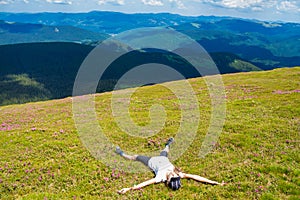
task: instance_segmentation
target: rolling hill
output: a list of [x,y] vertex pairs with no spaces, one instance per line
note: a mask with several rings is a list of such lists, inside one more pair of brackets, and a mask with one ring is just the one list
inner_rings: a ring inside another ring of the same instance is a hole
[[[0,105],[3,105],[43,100],[64,98],[72,95],[73,86],[77,73],[82,62],[94,47],[87,45],[73,43],[59,42],[53,42],[51,43],[34,43],[7,45],[0,46],[0,89]],[[199,77],[199,73],[193,69],[190,64],[178,57],[169,53],[155,52],[147,52],[133,51],[121,57],[112,63],[102,77],[98,87],[98,92],[111,91],[122,75],[131,69],[137,66],[148,63],[160,63],[172,67],[182,73],[186,78]],[[227,53],[212,53],[211,56],[219,69],[220,73],[231,73],[247,71],[257,71],[261,69],[233,54]],[[134,85],[128,85],[125,87],[131,87]]]
[[[211,115],[211,104],[207,87],[203,78],[195,78],[189,80],[197,96],[200,106],[200,121],[197,134],[191,145],[181,157],[173,162],[185,172],[202,175],[210,179],[220,181],[224,180],[227,184],[222,187],[207,185],[188,180],[182,180],[183,187],[178,191],[172,191],[162,184],[151,185],[144,189],[130,192],[124,196],[117,194],[117,190],[146,180],[152,177],[152,173],[129,173],[122,167],[113,169],[94,158],[84,146],[79,136],[73,118],[71,98],[18,105],[0,106],[0,199],[139,199],[286,199],[298,199],[299,195],[300,158],[299,153],[300,94],[299,81],[300,67],[278,69],[270,71],[230,74],[222,76],[226,92],[226,100],[227,108],[225,125],[218,141],[212,144],[215,150],[204,158],[198,157],[199,148],[207,131]],[[113,159],[119,158],[112,152],[115,145],[121,146],[124,150],[139,153],[145,153],[163,148],[165,141],[171,136],[175,137],[179,127],[181,112],[178,100],[170,90],[158,85],[139,88],[132,97],[130,104],[130,115],[134,122],[142,126],[150,122],[149,111],[152,105],[158,103],[164,106],[167,116],[164,128],[156,135],[146,138],[130,136],[119,128],[111,112],[111,93],[95,94],[95,101],[96,117],[104,133],[114,145],[106,150],[111,153]],[[172,82],[174,87],[181,82]],[[129,92],[125,89],[123,93]]]
[[[113,35],[125,31],[138,28],[153,27],[170,27],[189,36],[200,43],[208,52],[226,52],[235,54],[246,60],[250,61],[260,68],[269,70],[270,69],[295,66],[300,64],[300,25],[296,23],[271,22],[225,17],[203,16],[182,16],[168,13],[148,14],[129,14],[114,12],[94,12],[85,13],[0,13],[0,19],[10,22],[31,23],[27,25],[29,26],[22,29],[27,31],[35,27],[37,33],[46,41],[57,39],[60,41],[84,41],[86,43],[94,43],[109,35]],[[35,41],[34,34],[22,33],[9,33],[5,28],[3,37],[0,36],[0,44],[17,43],[24,41],[39,42],[43,40],[38,37]],[[16,26],[15,29],[19,29],[24,25],[18,24],[8,24],[2,21],[2,26]],[[58,34],[57,30],[61,30]]]
[[0,46],[1,62],[0,80],[1,96],[0,104],[22,103],[26,102],[59,98],[71,96],[74,81],[79,68],[86,55],[91,51],[93,47],[72,43],[36,43],[32,44],[26,44],[6,45]]
[[0,13],[0,19],[8,21],[28,23],[41,24],[53,26],[63,25],[67,25],[89,30],[95,32],[100,32],[108,34],[116,34],[128,30],[136,28],[152,27],[163,26],[170,26],[185,23],[193,22],[199,20],[203,21],[211,20],[215,21],[221,18],[210,16],[212,17],[197,17],[183,16],[175,14],[165,13],[151,14],[153,13],[145,14],[128,14],[117,12],[97,11],[93,11],[88,13]]
[[299,24],[252,21],[248,20],[234,19],[223,19],[216,22],[198,22],[190,23],[174,26],[175,29],[188,35],[199,42],[208,52],[228,52],[236,54],[245,59],[250,61],[256,65],[263,69],[272,69],[285,66],[285,67],[289,67],[297,65],[300,63],[300,57],[299,38],[300,26]]
[[35,24],[15,22],[9,22],[0,20],[0,45],[11,44],[21,43],[40,42],[77,42],[79,43],[91,41],[101,41],[108,37],[106,34],[93,32],[83,29],[71,26],[49,26],[41,24]]

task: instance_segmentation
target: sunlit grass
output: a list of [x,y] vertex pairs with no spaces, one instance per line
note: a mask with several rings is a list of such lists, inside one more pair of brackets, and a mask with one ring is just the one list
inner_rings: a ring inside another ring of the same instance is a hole
[[[300,99],[299,86],[300,67],[288,69],[279,69],[268,72],[244,73],[223,76],[227,99],[227,113],[225,125],[219,140],[215,145],[214,151],[203,159],[198,157],[202,141],[207,131],[210,118],[210,99],[203,79],[190,79],[191,83],[199,100],[201,120],[195,140],[182,157],[173,163],[186,172],[198,174],[217,181],[224,181],[229,183],[223,187],[207,185],[188,180],[182,180],[183,186],[179,191],[173,192],[162,184],[152,186],[120,196],[116,191],[124,187],[128,187],[153,177],[151,172],[139,174],[135,174],[109,168],[100,161],[91,156],[82,144],[77,133],[72,116],[72,98],[52,101],[0,107],[0,199],[118,199],[269,199],[297,199],[300,194],[300,159],[299,155]],[[111,112],[111,94],[107,93],[96,95],[96,104],[97,118],[104,132],[112,142],[131,152],[147,152],[163,148],[165,142],[168,137],[175,136],[179,126],[180,118],[180,108],[178,100],[172,92],[161,86],[148,86],[137,90],[132,97],[130,107],[130,115],[135,123],[142,125],[150,124],[149,111],[152,104],[159,103],[163,105],[167,113],[167,120],[163,130],[150,138],[140,138],[128,135],[121,130],[116,123]]]

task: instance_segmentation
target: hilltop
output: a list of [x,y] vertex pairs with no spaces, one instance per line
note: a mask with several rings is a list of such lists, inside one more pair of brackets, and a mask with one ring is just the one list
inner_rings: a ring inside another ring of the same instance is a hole
[[[183,199],[298,199],[299,193],[300,160],[299,155],[300,96],[299,83],[300,67],[278,69],[270,71],[241,73],[222,75],[226,92],[227,112],[225,124],[218,142],[213,144],[214,151],[204,158],[198,158],[199,148],[206,133],[209,124],[211,105],[207,88],[203,78],[188,79],[199,99],[201,119],[196,137],[191,145],[180,159],[173,162],[184,171],[201,175],[214,180],[228,182],[224,187],[206,185],[188,180],[182,180],[183,186],[179,191],[173,192],[162,184],[150,186],[142,190],[131,192],[124,196],[117,195],[116,191],[124,187],[133,185],[152,177],[151,173],[134,174],[118,169],[112,169],[93,157],[83,145],[78,135],[73,119],[71,98],[41,102],[4,106],[0,107],[0,199],[109,199],[166,199],[170,198]],[[115,122],[111,112],[111,93],[96,94],[95,98],[97,118],[105,134],[114,144],[122,147],[127,151],[144,153],[162,148],[167,138],[175,135],[179,126],[180,116],[180,107],[176,98],[171,91],[158,85],[139,88],[131,99],[130,114],[134,122],[142,126],[149,123],[149,110],[152,105],[158,102],[164,106],[167,114],[166,126],[157,134],[149,138],[140,138],[131,136],[123,132]],[[171,82],[175,86],[181,82]]]

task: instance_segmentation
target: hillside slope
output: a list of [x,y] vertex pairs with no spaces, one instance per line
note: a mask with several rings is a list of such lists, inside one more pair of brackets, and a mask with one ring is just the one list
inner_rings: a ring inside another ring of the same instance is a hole
[[300,26],[298,24],[284,23],[286,24],[261,22],[236,19],[225,19],[217,22],[198,22],[190,23],[174,26],[175,29],[188,35],[197,41],[209,52],[228,52],[233,53],[253,63],[257,66],[263,69],[272,69],[284,66],[289,67],[297,65],[300,61],[300,56],[299,39],[299,30]]
[[[87,55],[91,52],[94,47],[87,45],[65,42],[52,42],[50,43],[36,43],[5,45],[0,46],[0,89],[0,105],[5,105],[30,102],[35,101],[64,98],[72,95],[73,86],[76,76],[81,64]],[[101,84],[98,88],[97,92],[110,91],[114,88],[114,85],[124,73],[134,67],[148,63],[161,63],[170,66],[172,66],[188,78],[200,76],[187,63],[167,53],[163,54],[155,52],[145,53],[135,51],[127,54],[116,60],[109,68],[102,79]],[[233,54],[225,53],[212,53],[211,55],[219,69],[220,73],[231,73],[245,71],[256,71],[260,69]]]
[[[171,191],[162,184],[153,185],[138,191],[133,191],[123,196],[118,195],[116,191],[124,187],[132,186],[153,176],[149,173],[134,174],[118,169],[112,169],[93,157],[84,147],[79,138],[73,119],[71,98],[42,102],[0,107],[0,199],[124,199],[196,199],[297,199],[300,195],[299,191],[300,161],[299,153],[300,99],[299,81],[300,67],[262,72],[254,72],[223,75],[223,80],[226,90],[227,114],[224,128],[218,142],[213,144],[215,150],[203,159],[198,157],[199,149],[208,127],[211,106],[208,92],[204,80],[200,78],[189,80],[194,89],[199,101],[201,117],[197,135],[192,144],[180,159],[173,162],[184,171],[201,175],[214,180],[228,182],[224,187],[207,185],[188,180],[182,180],[183,187],[178,191]],[[105,134],[115,145],[119,145],[127,151],[138,153],[162,149],[167,138],[176,134],[180,120],[180,107],[176,98],[168,89],[156,85],[139,88],[131,99],[130,114],[135,122],[140,125],[146,125],[149,121],[149,109],[153,104],[158,102],[164,106],[167,114],[167,118],[164,129],[154,136],[147,138],[134,137],[122,132],[114,120],[111,111],[111,93],[97,94],[95,100],[96,104],[97,118]],[[173,82],[174,86],[179,82]]]

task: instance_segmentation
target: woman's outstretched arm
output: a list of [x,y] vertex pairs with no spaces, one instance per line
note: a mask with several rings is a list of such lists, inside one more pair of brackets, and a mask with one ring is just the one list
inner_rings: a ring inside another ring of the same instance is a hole
[[128,188],[124,188],[118,191],[119,194],[124,194],[129,191],[132,190],[137,190],[149,185],[156,183],[156,181],[154,177],[153,179],[151,179],[147,181],[144,182],[132,187]]
[[198,175],[189,174],[183,173],[181,173],[181,178],[187,178],[195,180],[200,182],[207,183],[214,185],[224,185],[223,181],[222,183],[219,183],[215,181],[210,180],[206,178],[202,177]]

